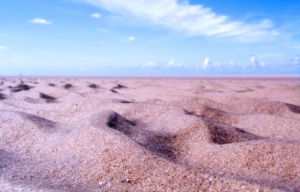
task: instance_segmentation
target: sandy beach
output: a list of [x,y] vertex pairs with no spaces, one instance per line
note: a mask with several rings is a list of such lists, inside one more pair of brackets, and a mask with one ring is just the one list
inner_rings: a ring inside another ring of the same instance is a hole
[[153,78],[139,77],[125,78],[44,77],[1,77],[0,82],[0,191],[152,191],[300,191],[300,82],[298,78],[284,77],[227,77]]

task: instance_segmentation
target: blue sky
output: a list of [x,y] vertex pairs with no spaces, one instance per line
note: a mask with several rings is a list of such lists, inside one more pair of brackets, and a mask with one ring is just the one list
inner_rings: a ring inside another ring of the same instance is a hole
[[299,75],[300,68],[300,0],[274,0],[270,1],[254,0],[249,1],[231,0],[115,0],[4,0],[0,2],[0,75],[52,75],[198,75]]

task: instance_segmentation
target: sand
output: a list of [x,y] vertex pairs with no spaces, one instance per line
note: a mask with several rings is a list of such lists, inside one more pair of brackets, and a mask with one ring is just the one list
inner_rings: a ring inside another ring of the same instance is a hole
[[213,191],[300,191],[300,84],[297,78],[278,77],[242,78],[233,77],[229,78],[132,78],[94,78],[64,77],[14,78],[2,77],[0,81],[0,191]]

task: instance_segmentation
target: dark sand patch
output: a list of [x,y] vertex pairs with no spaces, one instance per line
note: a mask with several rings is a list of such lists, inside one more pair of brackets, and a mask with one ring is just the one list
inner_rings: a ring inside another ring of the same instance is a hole
[[234,92],[240,93],[253,92],[253,89],[247,88],[247,89],[241,90],[237,90]]
[[143,129],[136,127],[136,124],[134,122],[130,121],[113,111],[109,111],[105,110],[93,115],[91,118],[91,124],[96,127],[102,128],[104,123],[110,128],[118,131],[122,133],[137,143],[153,153],[165,158],[172,160],[176,159],[175,152],[174,154],[175,148],[170,144],[173,143],[174,136],[171,136],[167,134],[160,134]]
[[21,83],[21,84],[18,85],[14,87],[9,87],[11,90],[11,92],[14,92],[27,91],[31,89],[31,87],[26,84]]
[[300,114],[300,106],[286,103],[286,105],[290,110],[291,111],[294,113],[299,114]]
[[63,86],[65,89],[69,89],[73,87],[73,85],[68,83]]
[[96,84],[90,84],[87,86],[93,89],[99,89],[100,87]]
[[200,90],[199,92],[206,93],[222,93],[224,92],[220,90],[210,89],[202,89],[204,90]]
[[238,128],[235,128],[224,124],[220,124],[208,123],[209,130],[211,139],[211,141],[217,144],[227,144],[255,140],[263,139],[264,138],[247,132],[242,129]]
[[114,93],[119,93],[113,89],[110,89],[110,91]]
[[126,86],[119,84],[116,86],[112,88],[115,89],[119,89],[128,88]]
[[21,114],[20,112],[21,117],[22,117],[28,120],[36,125],[38,129],[46,133],[52,133],[56,132],[57,128],[58,128],[58,124],[55,122],[39,116],[35,115],[34,115],[27,113],[22,112]]
[[5,94],[1,93],[0,94],[0,100],[3,100],[7,98],[7,96]]
[[24,101],[29,102],[27,103],[38,104],[42,103],[40,99],[31,97],[24,97]]
[[43,99],[47,102],[54,102],[57,98],[51,96],[43,93],[40,93],[39,96],[42,100]]

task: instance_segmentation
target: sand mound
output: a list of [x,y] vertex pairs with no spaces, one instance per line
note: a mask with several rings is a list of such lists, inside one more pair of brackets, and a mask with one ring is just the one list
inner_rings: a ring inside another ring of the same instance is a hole
[[296,191],[300,189],[300,168],[299,164],[300,154],[300,119],[299,83],[294,79],[253,80],[233,79],[145,79],[83,78],[79,79],[53,78],[35,78],[21,79],[7,78],[0,80],[0,190],[5,191]]
[[2,100],[6,99],[6,95],[1,93],[0,94],[0,100]]

